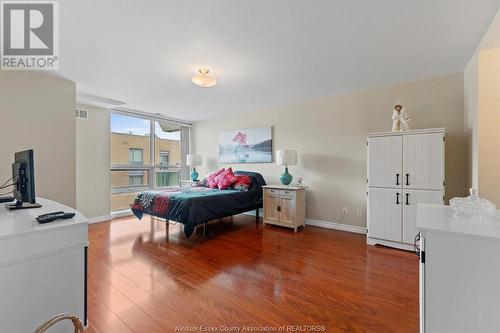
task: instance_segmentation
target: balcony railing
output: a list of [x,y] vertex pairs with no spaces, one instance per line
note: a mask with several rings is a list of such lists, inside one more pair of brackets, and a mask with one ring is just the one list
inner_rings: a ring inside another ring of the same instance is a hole
[[[180,183],[181,168],[179,166],[167,165],[146,166],[144,165],[138,166],[119,164],[115,164],[110,167],[111,173],[111,197],[112,211],[116,211],[127,210],[137,194],[143,191],[164,188],[178,187]],[[143,184],[131,184],[130,176],[137,177],[143,176]]]

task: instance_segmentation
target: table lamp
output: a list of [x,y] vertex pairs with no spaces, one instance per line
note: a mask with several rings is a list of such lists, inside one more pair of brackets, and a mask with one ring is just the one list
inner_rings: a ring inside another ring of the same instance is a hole
[[198,173],[196,170],[196,166],[201,166],[202,164],[202,156],[197,154],[188,154],[186,160],[187,167],[188,166],[192,166],[193,168],[193,170],[191,174],[191,178],[193,181],[197,181],[198,179],[199,174]]
[[285,169],[284,173],[280,176],[280,181],[281,181],[283,185],[289,185],[294,177],[288,173],[288,165],[296,165],[297,163],[297,151],[295,150],[279,150],[277,151],[276,152],[276,161],[277,165],[285,165]]

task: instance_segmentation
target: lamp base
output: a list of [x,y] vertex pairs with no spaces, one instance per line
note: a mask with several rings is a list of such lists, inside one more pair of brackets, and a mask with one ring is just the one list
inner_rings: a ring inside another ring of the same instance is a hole
[[198,173],[194,167],[193,170],[191,174],[191,177],[192,181],[197,181],[198,179],[199,174]]
[[288,168],[286,166],[284,173],[280,176],[280,180],[283,185],[288,185],[292,182],[293,176],[288,172]]

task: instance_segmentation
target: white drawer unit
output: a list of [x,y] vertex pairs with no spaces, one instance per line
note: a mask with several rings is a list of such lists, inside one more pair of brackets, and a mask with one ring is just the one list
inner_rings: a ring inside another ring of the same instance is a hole
[[415,248],[420,258],[419,273],[420,329],[420,333],[489,333],[500,332],[500,209],[495,216],[482,218],[462,216],[455,216],[452,207],[441,205],[418,204],[417,229],[420,233],[415,241]]
[[[0,206],[0,332],[32,332],[42,323],[58,314],[65,313],[75,313],[85,325],[87,319],[86,298],[86,277],[88,237],[88,221],[83,215],[71,208],[50,200],[37,198],[37,202],[41,204],[41,208],[21,210],[7,210],[4,205]],[[41,225],[35,221],[36,216],[55,211],[76,212],[75,218],[56,221]],[[49,332],[73,332],[72,324],[64,322],[52,328]]]
[[417,231],[416,226],[416,203],[429,203],[442,204],[444,200],[444,161],[445,129],[432,129],[370,134],[367,141],[368,151],[367,188],[367,206],[368,228],[367,243],[372,244],[380,244],[410,250]]
[[299,226],[305,226],[305,187],[282,186],[276,185],[278,186],[263,186],[264,196],[264,211],[263,224],[271,224],[293,228],[296,233]]

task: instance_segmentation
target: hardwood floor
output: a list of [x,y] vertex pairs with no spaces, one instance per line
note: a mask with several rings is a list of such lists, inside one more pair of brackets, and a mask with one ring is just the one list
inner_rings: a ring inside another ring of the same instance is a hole
[[198,228],[189,240],[182,233],[182,225],[169,225],[168,237],[165,222],[151,222],[146,217],[141,223],[135,218],[124,218],[89,226],[89,283],[88,306],[90,326],[86,332],[110,333],[115,332],[176,332],[175,326],[238,327],[285,327],[284,332],[294,331],[287,325],[324,325],[324,332],[418,332],[418,258],[412,253],[364,244],[366,236],[308,226],[297,234],[289,230],[255,223],[255,218],[241,215],[210,223],[207,239],[202,237],[202,227]]

